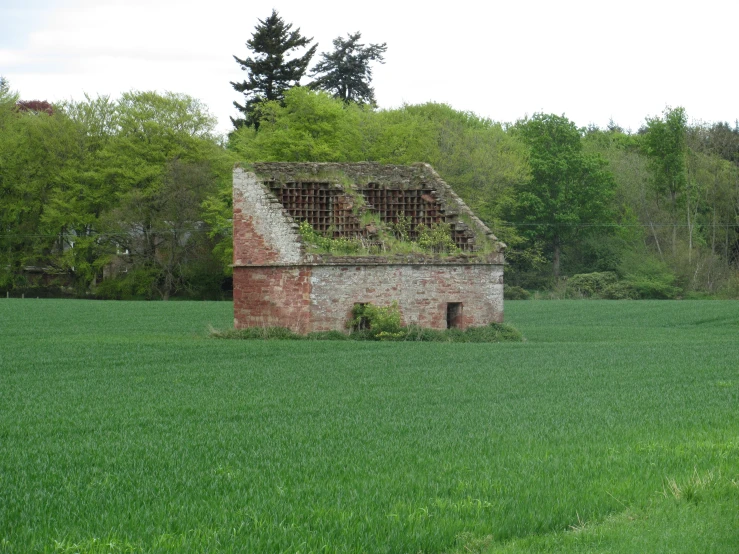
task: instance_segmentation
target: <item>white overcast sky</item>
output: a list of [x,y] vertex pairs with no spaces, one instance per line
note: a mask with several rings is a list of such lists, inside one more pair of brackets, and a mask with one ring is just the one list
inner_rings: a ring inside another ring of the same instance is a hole
[[540,111],[564,114],[582,127],[591,123],[604,127],[611,118],[623,127],[637,130],[647,116],[658,116],[666,106],[684,106],[692,121],[735,121],[739,116],[739,61],[736,36],[739,13],[738,0],[669,1],[465,0],[437,2],[297,0],[0,0],[0,71],[22,98],[54,101],[83,98],[84,93],[116,96],[131,89],[182,92],[201,99],[218,118],[220,131],[230,131],[229,115],[237,115],[231,102],[241,99],[228,83],[246,78],[231,56],[247,57],[246,43],[256,24],[275,8],[285,20],[319,43],[319,52],[330,50],[333,38],[360,30],[365,43],[387,42],[386,65],[375,65],[373,82],[380,108],[436,101],[505,123]]

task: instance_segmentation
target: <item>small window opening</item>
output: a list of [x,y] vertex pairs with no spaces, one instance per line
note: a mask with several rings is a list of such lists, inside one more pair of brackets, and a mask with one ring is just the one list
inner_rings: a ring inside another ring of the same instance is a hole
[[367,306],[367,303],[355,303],[352,312],[354,323],[352,327],[352,331],[359,331],[366,330],[370,329],[371,325],[369,320],[364,314],[365,307]]
[[447,328],[457,328],[461,326],[462,320],[462,303],[447,303],[447,309],[446,316]]

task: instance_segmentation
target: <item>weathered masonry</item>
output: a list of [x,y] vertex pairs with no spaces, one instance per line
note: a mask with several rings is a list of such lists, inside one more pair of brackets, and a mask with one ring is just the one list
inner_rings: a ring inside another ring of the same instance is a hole
[[280,326],[302,333],[324,330],[345,330],[355,304],[370,303],[380,306],[397,302],[405,324],[436,328],[479,326],[503,320],[503,251],[505,247],[428,164],[393,166],[370,163],[254,163],[248,171],[237,166],[234,171],[234,253],[233,268],[235,327]]

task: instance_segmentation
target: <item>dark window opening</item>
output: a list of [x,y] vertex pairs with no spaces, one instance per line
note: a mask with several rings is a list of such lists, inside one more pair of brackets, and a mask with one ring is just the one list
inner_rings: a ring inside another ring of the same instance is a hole
[[447,303],[447,309],[446,316],[447,328],[457,328],[461,326],[462,320],[462,303]]

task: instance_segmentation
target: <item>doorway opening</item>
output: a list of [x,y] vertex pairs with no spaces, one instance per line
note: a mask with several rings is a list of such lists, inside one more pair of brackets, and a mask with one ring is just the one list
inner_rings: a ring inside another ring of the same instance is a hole
[[457,328],[461,326],[462,322],[462,310],[463,306],[462,303],[447,303],[446,318],[447,328]]

